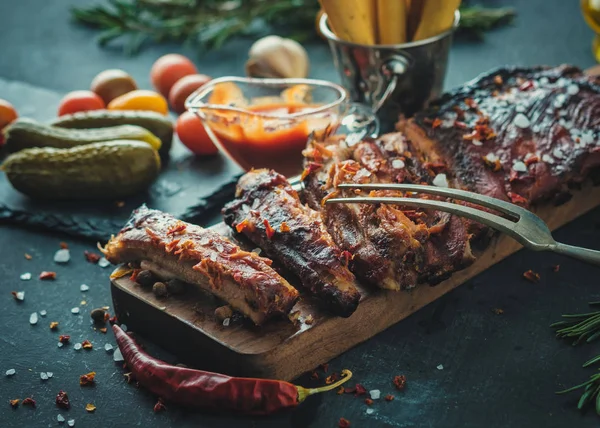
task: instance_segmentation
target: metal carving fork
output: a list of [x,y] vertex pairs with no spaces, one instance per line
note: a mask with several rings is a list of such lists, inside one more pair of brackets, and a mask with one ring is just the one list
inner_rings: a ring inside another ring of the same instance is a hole
[[474,208],[444,201],[404,197],[367,197],[333,198],[327,200],[326,204],[345,203],[358,203],[367,204],[384,203],[438,210],[475,220],[510,236],[524,246],[536,251],[551,251],[596,265],[600,265],[600,251],[592,250],[560,243],[554,240],[548,227],[542,219],[526,209],[511,203],[494,198],[458,189],[419,185],[403,184],[340,184],[337,188],[350,189],[373,190],[392,190],[435,195],[468,202],[505,214],[507,218]]

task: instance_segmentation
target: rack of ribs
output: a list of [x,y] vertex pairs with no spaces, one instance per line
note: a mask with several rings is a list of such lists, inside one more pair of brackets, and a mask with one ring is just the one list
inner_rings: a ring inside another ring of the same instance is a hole
[[356,287],[355,277],[347,267],[350,255],[340,250],[327,231],[320,217],[319,213],[301,203],[297,193],[290,185],[285,177],[271,170],[262,169],[250,171],[239,180],[236,193],[236,199],[225,206],[223,210],[224,222],[245,236],[264,251],[268,257],[280,262],[285,268],[297,276],[304,288],[334,314],[344,317],[350,316],[356,309],[361,296]]
[[196,285],[223,300],[258,325],[273,317],[287,315],[299,297],[298,291],[270,267],[271,261],[252,252],[245,251],[227,239],[212,231],[181,221],[166,213],[149,209],[144,205],[133,212],[127,224],[116,236],[111,238],[103,250],[106,257],[111,263],[143,262],[160,276],[161,272],[167,272],[171,276],[191,284]]

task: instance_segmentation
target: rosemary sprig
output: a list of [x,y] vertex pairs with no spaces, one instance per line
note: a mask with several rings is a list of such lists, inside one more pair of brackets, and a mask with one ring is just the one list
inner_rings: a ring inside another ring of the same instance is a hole
[[[123,47],[126,53],[131,54],[138,52],[147,42],[169,42],[188,43],[203,49],[216,49],[231,38],[243,35],[260,36],[269,32],[294,38],[301,41],[316,37],[314,25],[319,6],[317,0],[108,0],[106,5],[76,7],[71,10],[73,18],[81,24],[101,30],[98,42],[102,46],[117,40],[123,41]],[[477,6],[461,6],[461,32],[471,34],[478,38],[482,37],[484,32],[501,25],[509,23],[515,16],[514,10],[507,8],[484,8]]]

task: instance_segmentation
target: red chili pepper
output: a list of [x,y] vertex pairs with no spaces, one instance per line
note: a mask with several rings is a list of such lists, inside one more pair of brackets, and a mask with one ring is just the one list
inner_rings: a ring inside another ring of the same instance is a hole
[[318,388],[306,388],[282,381],[250,378],[236,378],[220,374],[170,365],[150,356],[129,336],[119,326],[113,325],[113,331],[119,348],[127,365],[140,384],[166,401],[190,407],[202,407],[255,415],[270,414],[280,410],[296,407],[310,395],[335,389],[351,378],[352,373],[346,369],[342,372],[345,376],[339,381],[330,385]]

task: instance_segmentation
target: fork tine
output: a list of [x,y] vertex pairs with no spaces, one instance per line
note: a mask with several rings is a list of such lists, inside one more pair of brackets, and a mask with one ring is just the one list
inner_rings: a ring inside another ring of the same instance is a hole
[[370,204],[381,203],[394,204],[422,208],[428,208],[446,212],[477,221],[509,235],[524,245],[530,244],[525,238],[515,231],[515,227],[516,223],[499,216],[473,208],[448,202],[414,198],[390,197],[352,197],[350,198],[333,198],[326,200],[325,204],[344,203],[361,203]]
[[511,214],[518,217],[524,216],[528,212],[526,209],[505,201],[487,196],[454,188],[443,188],[434,186],[406,184],[398,184],[392,183],[388,184],[380,183],[374,183],[372,184],[341,184],[337,187],[348,189],[352,188],[374,190],[395,190],[410,191],[448,197],[451,198],[471,202],[484,207],[494,209],[505,214]]

